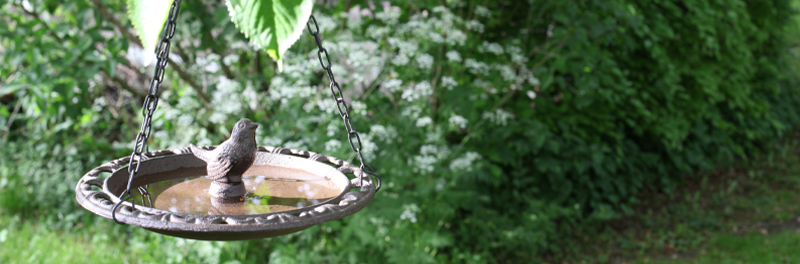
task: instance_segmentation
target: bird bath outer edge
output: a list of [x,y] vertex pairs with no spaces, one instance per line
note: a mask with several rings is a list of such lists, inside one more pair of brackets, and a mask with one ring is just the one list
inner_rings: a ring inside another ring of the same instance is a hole
[[[345,185],[338,196],[318,204],[288,211],[254,215],[203,215],[172,212],[139,205],[132,207],[130,202],[123,202],[116,214],[117,220],[124,223],[139,226],[152,231],[172,236],[202,240],[213,240],[224,241],[258,239],[283,235],[299,231],[324,222],[340,219],[355,213],[364,208],[374,197],[376,189],[373,179],[359,168],[340,159],[308,151],[267,146],[259,146],[256,161],[256,165],[271,156],[283,161],[299,163],[309,162],[334,166],[327,176],[343,178],[337,185]],[[111,219],[111,211],[118,199],[112,190],[124,189],[127,180],[116,183],[106,182],[118,171],[127,179],[127,164],[131,157],[123,157],[106,163],[91,170],[80,179],[76,187],[76,199],[84,208],[100,216]],[[205,163],[192,155],[188,147],[148,152],[140,164],[143,173],[135,175],[134,182],[145,184],[167,179],[152,179],[151,175],[177,169],[184,170],[187,174],[202,175],[205,169]],[[148,163],[169,164],[160,168],[148,167]],[[106,171],[112,175],[105,179],[98,176]],[[345,174],[354,174],[355,178],[349,179]],[[103,191],[93,190],[92,187],[102,187]],[[360,190],[351,190],[360,186]]]

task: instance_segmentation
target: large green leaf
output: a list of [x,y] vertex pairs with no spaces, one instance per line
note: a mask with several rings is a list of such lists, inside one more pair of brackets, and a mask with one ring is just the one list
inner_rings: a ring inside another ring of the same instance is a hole
[[232,20],[243,34],[266,51],[274,59],[278,61],[279,71],[282,67],[281,58],[283,53],[300,37],[311,14],[313,4],[313,0],[228,0],[226,3]]
[[169,10],[174,0],[127,0],[128,10],[127,14],[137,33],[147,54],[149,55],[154,52],[160,38],[160,34],[169,12]]

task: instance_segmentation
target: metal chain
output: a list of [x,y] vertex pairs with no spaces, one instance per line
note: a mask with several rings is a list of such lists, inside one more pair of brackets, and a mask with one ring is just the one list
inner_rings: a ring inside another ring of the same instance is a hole
[[[333,97],[337,104],[337,108],[342,119],[343,119],[349,142],[351,148],[357,155],[361,164],[360,169],[370,175],[374,176],[378,181],[376,192],[381,189],[381,181],[380,177],[376,175],[373,169],[365,163],[361,152],[362,144],[360,136],[353,128],[347,105],[343,97],[343,94],[339,85],[336,81],[333,73],[331,69],[331,61],[328,55],[328,51],[322,46],[321,37],[315,16],[311,15],[307,23],[308,32],[314,37],[318,48],[318,56],[320,64],[327,74],[330,82],[329,87]],[[324,64],[322,54],[324,53],[327,64]],[[363,187],[363,177],[359,176],[360,179]],[[312,21],[315,30],[312,30]],[[354,144],[354,138],[357,144]]]
[[[163,36],[157,48],[157,61],[154,74],[149,86],[148,93],[144,101],[142,109],[143,122],[140,131],[137,135],[133,152],[130,157],[128,168],[129,177],[126,189],[119,197],[120,201],[112,208],[112,219],[119,224],[125,224],[118,221],[115,216],[117,209],[123,202],[127,201],[132,197],[131,188],[132,181],[135,175],[138,171],[144,154],[150,151],[147,142],[152,130],[151,122],[158,103],[158,90],[160,85],[163,81],[164,74],[164,70],[168,63],[169,52],[171,44],[171,40],[175,32],[177,19],[181,0],[174,0],[171,6],[166,24],[164,29]],[[130,204],[135,208],[134,203]]]

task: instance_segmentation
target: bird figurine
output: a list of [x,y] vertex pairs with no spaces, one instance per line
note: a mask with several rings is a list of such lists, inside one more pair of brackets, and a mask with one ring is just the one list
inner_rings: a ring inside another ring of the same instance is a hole
[[245,194],[246,190],[242,181],[242,175],[254,163],[257,150],[255,135],[255,131],[259,125],[246,118],[242,118],[235,125],[232,131],[231,137],[212,150],[202,149],[194,145],[189,145],[193,155],[207,163],[207,175],[212,181],[209,193],[213,196],[220,198],[225,198],[241,196]]

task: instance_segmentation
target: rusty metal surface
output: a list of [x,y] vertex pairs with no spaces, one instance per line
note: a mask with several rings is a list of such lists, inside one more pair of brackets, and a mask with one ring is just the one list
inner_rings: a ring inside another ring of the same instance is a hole
[[[331,165],[334,171],[323,176],[338,178],[345,186],[338,196],[322,203],[290,211],[256,215],[206,215],[188,214],[166,211],[143,206],[133,207],[130,202],[123,202],[115,216],[121,222],[142,227],[152,231],[168,235],[203,240],[246,240],[277,236],[299,231],[320,223],[345,217],[361,210],[374,198],[376,186],[372,179],[358,167],[336,158],[308,151],[264,146],[259,146],[255,163],[279,166],[297,166],[323,164]],[[124,157],[109,162],[91,170],[80,179],[76,187],[76,198],[83,207],[96,214],[111,219],[113,205],[120,200],[116,196],[124,191],[127,183],[127,163],[131,157]],[[151,183],[184,175],[201,175],[205,170],[205,163],[192,155],[188,148],[148,152],[142,162],[140,171],[133,180],[135,185]],[[101,173],[113,173],[106,179],[99,177]],[[166,177],[164,172],[175,172]],[[352,179],[348,178],[347,174],[356,176]],[[95,190],[98,186],[104,190]],[[351,189],[361,187],[358,191]]]

